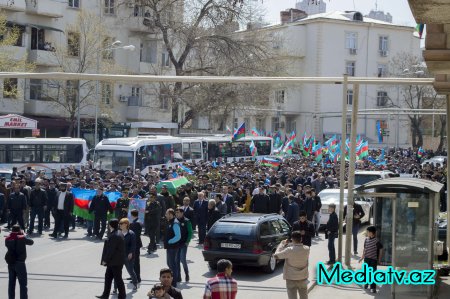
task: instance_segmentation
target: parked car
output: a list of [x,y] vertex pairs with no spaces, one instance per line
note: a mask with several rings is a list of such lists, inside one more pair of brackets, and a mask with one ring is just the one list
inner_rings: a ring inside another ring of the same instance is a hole
[[0,167],[0,177],[4,177],[6,180],[6,186],[9,186],[11,182],[12,176],[12,170],[6,169],[1,169]]
[[204,259],[209,265],[211,269],[215,269],[218,260],[223,258],[228,259],[234,264],[239,265],[262,267],[265,272],[271,273],[275,270],[277,263],[274,253],[279,243],[283,240],[289,238],[291,228],[289,224],[281,215],[275,214],[232,213],[225,216],[216,222],[208,232],[204,242],[204,248],[202,252]]
[[432,164],[434,167],[439,166],[444,166],[444,162],[448,159],[447,158],[446,156],[435,156],[429,159],[424,160],[421,164],[423,167],[426,164]]
[[[339,217],[340,195],[340,189],[323,189],[318,195],[321,199],[322,205],[321,210],[321,214],[320,225],[323,226],[327,223],[329,218],[328,205],[332,203],[336,204],[336,212]],[[369,222],[372,214],[372,206],[373,202],[371,198],[355,197],[355,202],[361,205],[364,211],[365,215],[361,220],[362,224],[363,223]],[[344,191],[344,204],[347,205],[347,195],[348,191],[346,188]]]

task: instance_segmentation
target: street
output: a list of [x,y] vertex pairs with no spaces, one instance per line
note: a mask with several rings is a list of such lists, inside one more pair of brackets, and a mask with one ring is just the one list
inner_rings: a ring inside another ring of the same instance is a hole
[[[34,245],[27,248],[28,257],[26,262],[28,273],[29,298],[91,298],[102,293],[105,268],[100,265],[100,260],[103,242],[87,238],[85,229],[77,226],[76,231],[71,231],[68,240],[54,240],[48,237],[49,231],[45,232],[43,236],[33,235]],[[259,299],[263,296],[271,296],[275,298],[287,298],[284,281],[282,277],[283,266],[280,262],[274,274],[266,274],[257,268],[234,267],[233,277],[238,281],[238,298]],[[190,283],[181,282],[178,286],[182,291],[184,298],[202,298],[204,286],[207,279],[214,276],[215,272],[209,269],[207,263],[202,260],[201,248],[196,243],[195,237],[188,251],[188,261],[190,268]],[[137,292],[132,292],[132,283],[127,285],[127,298],[145,298],[147,293],[158,280],[160,268],[166,267],[165,250],[161,249],[155,254],[147,255],[146,250],[141,249],[141,275],[143,280]],[[316,262],[328,260],[327,242],[321,233],[319,238],[314,238],[310,255],[310,288],[315,280]],[[0,289],[2,298],[7,295],[8,276],[6,264],[3,259],[6,251],[3,242],[0,248],[0,254],[3,260],[0,264]],[[359,252],[361,253],[363,236],[360,234]],[[144,247],[148,244],[148,238],[143,236]],[[9,233],[2,229],[1,236],[3,237]],[[123,278],[129,277],[124,267]],[[19,287],[17,283],[16,290],[17,298],[19,293]],[[315,298],[313,290],[309,298]],[[184,272],[181,276],[184,280]],[[367,294],[367,298],[373,297]]]

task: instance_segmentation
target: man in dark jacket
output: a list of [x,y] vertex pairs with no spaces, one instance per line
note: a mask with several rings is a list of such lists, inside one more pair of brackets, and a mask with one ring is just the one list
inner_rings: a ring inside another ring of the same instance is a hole
[[308,220],[307,219],[307,215],[305,211],[300,211],[299,216],[299,220],[293,223],[292,227],[292,231],[299,231],[302,236],[302,244],[311,247],[311,240],[313,236],[314,238],[315,233],[314,226],[312,222]]
[[320,198],[316,193],[314,189],[311,190],[311,195],[313,202],[312,201],[313,213],[313,219],[312,221],[315,227],[315,231],[316,237],[318,236],[318,232],[320,227],[320,219],[321,213],[320,215],[320,210],[322,206],[321,200]]
[[254,213],[261,213],[265,214],[269,213],[269,196],[265,194],[265,188],[261,187],[259,189],[259,194],[254,195],[251,201],[251,206],[250,210]]
[[[183,207],[178,207],[176,210],[176,217],[180,224],[181,238],[180,242],[181,246],[180,245],[179,261],[183,266],[185,274],[185,282],[189,282],[190,278],[189,275],[189,271],[186,256],[187,258],[187,252],[188,246],[192,238],[192,225],[190,219],[186,218],[184,214],[184,210]],[[179,272],[179,277],[177,278],[177,282],[181,282],[181,268]],[[190,198],[186,196],[183,200],[189,202]]]
[[299,207],[297,203],[295,201],[294,195],[290,194],[288,197],[289,203],[286,219],[289,223],[292,226],[299,218]]
[[144,246],[143,245],[141,237],[142,231],[142,226],[140,222],[139,223],[138,214],[139,216],[138,210],[134,209],[130,211],[130,213],[132,220],[130,224],[130,230],[134,232],[136,237],[136,248],[134,258],[135,256],[134,263],[134,270],[136,274],[138,282],[139,283],[141,282],[140,269],[140,248]]
[[104,286],[103,294],[95,297],[105,299],[109,298],[112,281],[114,280],[118,288],[118,299],[126,299],[126,293],[124,283],[122,277],[122,271],[124,263],[125,249],[125,244],[123,235],[118,228],[120,222],[116,219],[111,219],[109,222],[109,228],[110,232],[107,240],[105,240],[101,261],[101,264],[106,267]]
[[229,192],[229,187],[227,186],[223,186],[222,192],[223,190],[222,200],[226,205],[226,214],[234,212],[235,206],[234,200],[234,196],[230,193]]
[[55,181],[51,180],[49,183],[47,190],[46,188],[47,200],[47,208],[44,213],[44,228],[50,228],[50,212],[52,212],[55,219],[56,215],[53,213],[55,205],[57,201],[57,191]]
[[161,212],[161,208],[160,204],[156,199],[156,195],[151,193],[148,200],[147,200],[144,219],[145,226],[145,230],[150,240],[150,242],[147,248],[147,252],[150,254],[157,250],[157,245],[158,241],[157,239],[157,235],[160,229],[160,225],[161,217],[160,219]]
[[313,220],[314,211],[313,210],[313,203],[312,194],[310,190],[309,190],[305,192],[305,198],[303,201],[302,209],[306,212],[308,222]]
[[203,244],[206,234],[206,228],[208,220],[208,202],[205,198],[205,194],[203,192],[199,192],[198,194],[198,198],[194,203],[194,211],[198,228],[198,230],[199,244]]
[[38,217],[38,233],[42,235],[43,226],[44,212],[47,208],[47,195],[45,191],[41,189],[41,182],[36,179],[34,187],[30,194],[30,202],[31,214],[28,233],[32,235],[34,228],[34,224],[36,216]]
[[335,211],[336,209],[336,205],[331,203],[328,207],[328,211],[330,215],[327,223],[325,233],[328,240],[329,260],[326,264],[331,265],[336,262],[336,255],[335,250],[334,241],[338,234],[338,232],[339,224],[337,215]]
[[[128,218],[122,218],[119,222],[119,227],[124,237],[125,249],[124,260],[124,264],[134,286],[133,291],[136,291],[138,287],[138,281],[137,276],[134,270],[134,264],[136,248],[136,236],[133,231],[129,229],[130,225]],[[114,286],[115,291],[116,289],[116,282]]]
[[279,214],[281,209],[281,205],[282,199],[281,194],[276,191],[276,187],[275,185],[271,185],[269,191],[269,213],[274,213]]
[[55,224],[53,233],[49,235],[54,238],[57,238],[59,230],[62,224],[64,228],[64,233],[65,233],[63,238],[68,238],[69,228],[72,217],[74,206],[74,198],[72,193],[66,190],[67,186],[65,183],[61,183],[58,192],[57,190],[56,201],[53,206],[53,213],[55,216]]
[[[92,200],[89,209],[89,213],[94,212],[94,226],[93,231],[97,238],[101,240],[105,232],[106,228],[107,215],[108,211],[112,214],[113,210],[108,198],[103,193],[103,186],[98,186],[97,193]],[[101,231],[100,228],[100,223],[101,225]]]
[[207,231],[209,231],[216,221],[220,219],[223,215],[217,210],[216,206],[216,202],[214,199],[210,199],[208,203],[208,214]]
[[15,298],[15,294],[16,278],[19,282],[20,288],[20,298],[28,298],[27,289],[27,272],[25,262],[27,256],[26,249],[26,245],[33,245],[34,241],[26,237],[21,230],[20,225],[13,225],[11,234],[5,239],[5,245],[7,249],[7,256],[9,256],[7,260],[8,266],[9,277],[8,290],[8,298]]
[[[355,202],[354,204],[353,213],[353,222],[352,229],[353,241],[354,255],[358,254],[357,250],[358,246],[358,237],[359,229],[361,224],[361,220],[365,215],[365,213],[363,209],[359,204]],[[347,215],[347,205],[345,205],[344,208],[344,219],[346,219]]]
[[15,183],[13,188],[13,192],[10,194],[7,205],[7,208],[9,212],[10,216],[10,221],[11,219],[10,225],[14,225],[18,222],[21,228],[24,229],[24,220],[23,216],[24,212],[27,208],[27,202],[26,198],[24,194],[20,192],[20,188],[21,188],[20,184],[16,183]]

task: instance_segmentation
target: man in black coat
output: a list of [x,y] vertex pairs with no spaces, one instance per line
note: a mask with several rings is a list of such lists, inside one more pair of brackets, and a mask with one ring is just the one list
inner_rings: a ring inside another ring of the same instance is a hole
[[306,212],[308,222],[313,220],[314,211],[313,210],[313,202],[311,190],[307,190],[305,193],[305,198],[303,201],[302,209]]
[[149,199],[147,200],[144,219],[145,226],[145,230],[150,240],[147,250],[148,255],[157,250],[157,245],[158,241],[157,236],[160,229],[160,223],[161,219],[160,217],[161,213],[161,209],[160,203],[155,199],[157,198],[155,194],[150,194]]
[[[353,241],[354,255],[358,254],[357,250],[358,246],[358,235],[361,223],[361,219],[365,216],[365,213],[362,207],[362,206],[355,202],[354,204],[353,213],[353,220],[352,229]],[[343,216],[345,220],[347,216],[347,205],[345,205],[344,208],[344,214]]]
[[64,233],[65,233],[63,238],[68,238],[69,228],[72,217],[74,206],[74,198],[72,192],[66,191],[67,185],[66,183],[61,183],[56,195],[56,200],[53,204],[52,208],[55,219],[55,224],[53,233],[49,235],[54,238],[57,238],[59,230],[62,224],[64,228]]
[[8,298],[15,298],[15,294],[16,278],[19,282],[20,288],[20,298],[28,298],[27,281],[27,272],[25,262],[27,256],[26,249],[26,245],[33,245],[34,241],[26,237],[21,230],[20,225],[13,225],[11,234],[5,239],[5,245],[7,249],[7,253],[6,255],[10,257],[7,259],[9,276],[8,291]]
[[113,279],[114,279],[118,289],[118,299],[126,299],[126,292],[122,276],[122,269],[124,264],[125,246],[124,238],[122,232],[118,230],[119,222],[116,218],[109,221],[109,228],[110,232],[107,239],[105,241],[101,260],[101,264],[106,267],[104,286],[103,294],[95,297],[105,299],[109,298],[109,296]]
[[13,191],[8,198],[7,207],[10,217],[10,225],[14,225],[18,222],[21,228],[24,229],[24,220],[23,216],[24,212],[27,208],[27,201],[25,196],[20,190],[21,186],[16,182],[13,187]]
[[206,234],[206,228],[208,221],[208,202],[205,198],[205,194],[203,192],[199,192],[198,194],[198,198],[194,203],[194,211],[198,229],[199,244],[203,244]]
[[254,213],[261,213],[265,214],[269,213],[269,196],[265,194],[265,188],[261,187],[259,189],[259,194],[254,195],[251,201],[250,206],[250,210]]
[[282,198],[280,194],[276,191],[276,187],[275,185],[271,185],[269,191],[269,213],[273,213],[278,214],[280,213],[281,207]]
[[299,231],[302,236],[302,244],[310,247],[311,245],[311,240],[313,236],[314,238],[315,233],[314,226],[312,222],[308,220],[307,219],[307,215],[305,211],[300,211],[299,216],[299,220],[293,223],[292,227],[292,231]]
[[209,231],[216,221],[220,219],[223,215],[216,209],[216,203],[214,199],[210,199],[208,203],[208,214],[207,231]]
[[134,209],[130,212],[132,219],[132,220],[130,224],[130,230],[133,231],[136,237],[136,245],[134,259],[134,270],[136,274],[138,282],[140,283],[141,282],[140,269],[140,248],[144,246],[143,245],[141,237],[142,231],[142,226],[138,218],[138,210]]
[[38,217],[38,233],[41,234],[43,229],[44,212],[47,208],[47,195],[45,191],[41,188],[41,184],[40,180],[36,180],[34,187],[30,194],[30,203],[31,213],[28,233],[32,235],[34,228],[34,224],[36,216]]
[[[97,193],[92,200],[89,209],[89,213],[94,212],[94,224],[93,231],[97,238],[101,240],[102,239],[106,229],[107,214],[109,210],[110,213],[114,212],[107,196],[103,194],[103,186],[98,186]],[[101,225],[101,231],[100,228],[100,223]]]
[[46,188],[47,198],[47,208],[45,212],[44,213],[44,228],[49,228],[50,226],[50,213],[51,211],[54,218],[57,216],[54,213],[53,209],[57,200],[57,192],[56,185],[54,180],[50,180],[49,183],[47,190]]
[[314,189],[312,189],[311,192],[312,197],[313,201],[312,204],[313,202],[313,221],[312,221],[315,227],[315,231],[316,237],[318,236],[318,232],[320,227],[320,219],[321,215],[320,212],[322,205],[320,197],[317,195]]
[[288,208],[287,215],[285,215],[285,219],[288,221],[291,226],[299,219],[299,207],[297,203],[296,203],[294,199],[294,195],[290,194],[288,197],[289,204]]
[[339,223],[337,215],[335,211],[336,209],[336,205],[331,203],[328,207],[328,211],[330,215],[327,223],[325,233],[328,240],[329,260],[326,264],[331,265],[336,262],[336,256],[334,242],[335,239],[338,235],[338,229]]
[[190,219],[192,224],[192,219],[194,218],[194,211],[192,207],[190,207],[190,199],[189,197],[185,197],[183,200],[183,205],[182,207],[184,212],[184,217]]

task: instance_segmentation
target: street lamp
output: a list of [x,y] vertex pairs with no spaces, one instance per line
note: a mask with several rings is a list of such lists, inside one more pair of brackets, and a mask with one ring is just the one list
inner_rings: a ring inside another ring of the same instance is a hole
[[[100,72],[100,54],[105,51],[112,51],[116,50],[121,49],[128,51],[134,51],[136,46],[132,45],[120,46],[122,44],[120,40],[115,40],[110,46],[106,48],[100,49],[97,52],[96,73],[99,74]],[[94,139],[94,146],[97,144],[98,140],[98,133],[97,135],[98,127],[98,115],[99,93],[99,80],[97,80],[96,85],[96,90],[95,111],[95,118]]]

